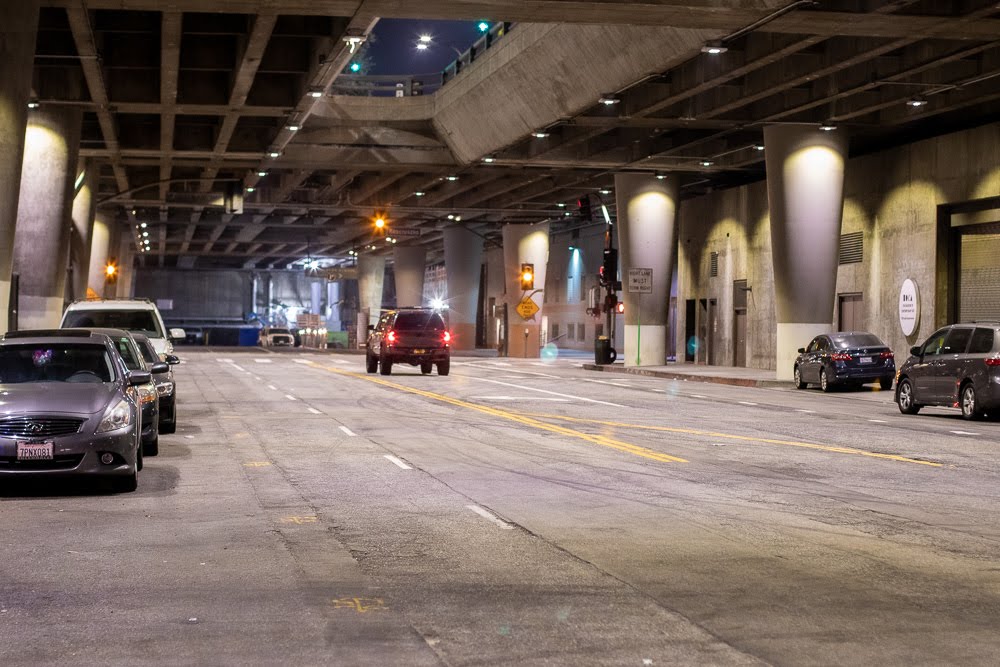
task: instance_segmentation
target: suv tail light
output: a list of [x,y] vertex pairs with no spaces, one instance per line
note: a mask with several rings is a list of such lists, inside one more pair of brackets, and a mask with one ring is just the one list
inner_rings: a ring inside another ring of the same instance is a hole
[[894,353],[890,351],[884,351],[879,355],[883,359],[894,359]]
[[451,339],[451,335],[449,331],[444,331],[443,336],[443,342],[447,344],[448,343],[450,343]]
[[847,353],[835,353],[830,356],[833,361],[850,361],[853,357]]
[[394,344],[397,340],[397,335],[394,330],[390,330],[387,334],[386,338],[389,344]]
[[990,367],[1000,367],[1000,357],[993,357],[985,359],[986,365]]

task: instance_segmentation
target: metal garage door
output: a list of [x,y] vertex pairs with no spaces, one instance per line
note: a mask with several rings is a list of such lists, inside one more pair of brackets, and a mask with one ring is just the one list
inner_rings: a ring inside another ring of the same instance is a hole
[[[962,235],[961,249],[960,294],[960,321],[1000,321],[1000,233],[971,233],[967,232]],[[990,232],[996,231],[996,226],[990,225]]]

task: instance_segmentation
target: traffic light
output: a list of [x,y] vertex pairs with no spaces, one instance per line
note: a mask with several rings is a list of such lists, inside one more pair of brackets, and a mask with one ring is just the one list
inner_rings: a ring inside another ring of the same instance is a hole
[[618,271],[618,250],[614,248],[608,248],[603,251],[603,261],[601,269],[602,284],[607,285],[617,281]]
[[581,220],[588,221],[592,221],[592,213],[589,195],[578,199],[579,217],[580,215]]
[[519,279],[520,281],[520,286],[522,290],[530,290],[534,289],[534,273],[533,264],[529,263],[522,263]]
[[619,314],[624,314],[625,309],[625,305],[624,302],[618,302],[616,306],[616,312]]

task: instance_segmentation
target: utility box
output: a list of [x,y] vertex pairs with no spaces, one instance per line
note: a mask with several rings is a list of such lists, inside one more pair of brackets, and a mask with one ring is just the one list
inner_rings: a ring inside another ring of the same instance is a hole
[[606,336],[600,336],[595,339],[595,364],[600,365],[606,365],[614,363],[616,359],[616,352],[612,346],[610,339]]

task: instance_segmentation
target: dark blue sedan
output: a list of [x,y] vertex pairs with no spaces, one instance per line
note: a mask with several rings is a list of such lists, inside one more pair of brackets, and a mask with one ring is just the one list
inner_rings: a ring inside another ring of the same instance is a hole
[[838,385],[852,385],[857,386],[867,383],[878,382],[883,390],[889,390],[892,386],[896,371],[893,351],[875,335],[865,332],[838,332],[815,337],[807,348],[799,348],[794,370],[794,383],[798,389],[804,389],[810,384],[818,384],[823,391],[828,392]]

